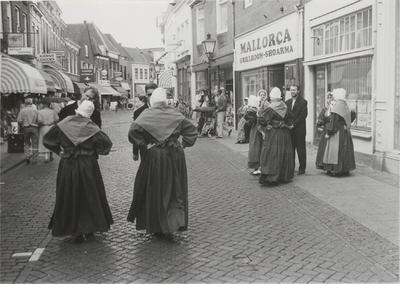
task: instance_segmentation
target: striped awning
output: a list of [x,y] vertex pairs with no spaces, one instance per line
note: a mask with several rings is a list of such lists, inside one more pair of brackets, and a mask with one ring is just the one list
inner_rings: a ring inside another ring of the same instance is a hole
[[47,91],[52,92],[56,92],[56,86],[53,80],[49,74],[40,69],[37,69],[41,74],[45,80],[46,85],[47,89]]
[[6,56],[1,56],[1,93],[5,94],[16,93],[24,93],[45,94],[47,93],[47,89],[45,80],[37,69]]
[[89,85],[94,87],[98,89],[99,93],[102,95],[120,96],[121,96],[121,94],[117,92],[117,91],[110,87],[102,86],[98,84],[94,83],[89,83]]
[[67,75],[60,71],[52,69],[44,69],[44,71],[50,75],[55,83],[55,84],[59,85],[62,89],[62,93],[64,94],[71,93],[73,94],[74,93],[74,89],[73,84],[71,80]]
[[123,87],[115,86],[112,87],[123,96],[127,97],[128,93]]
[[172,77],[173,71],[171,70],[167,70],[165,71],[159,75],[159,82],[158,86],[162,88],[171,88],[172,86]]

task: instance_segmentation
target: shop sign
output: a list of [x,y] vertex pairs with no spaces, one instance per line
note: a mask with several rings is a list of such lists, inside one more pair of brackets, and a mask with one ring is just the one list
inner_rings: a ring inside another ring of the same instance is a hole
[[24,47],[20,48],[16,47],[9,47],[8,50],[8,54],[11,55],[32,55],[34,54],[34,50],[33,47]]
[[87,76],[89,76],[94,74],[94,70],[92,69],[81,69],[81,76],[89,75]]
[[114,72],[115,77],[121,77],[122,76],[122,72]]
[[51,53],[44,53],[42,54],[38,54],[38,61],[39,61],[43,63],[52,63],[56,62],[56,55]]
[[23,34],[15,33],[10,33],[8,36],[8,46],[11,47],[24,47],[24,39]]
[[301,57],[301,33],[301,22],[299,14],[295,13],[282,19],[277,22],[247,34],[236,40],[235,45],[237,49],[235,55],[236,70],[243,70],[290,61],[295,59]]
[[110,86],[110,81],[108,80],[99,80],[99,84],[102,86]]
[[54,54],[59,57],[64,57],[65,55],[65,51],[62,49],[50,49],[50,53],[53,54]]

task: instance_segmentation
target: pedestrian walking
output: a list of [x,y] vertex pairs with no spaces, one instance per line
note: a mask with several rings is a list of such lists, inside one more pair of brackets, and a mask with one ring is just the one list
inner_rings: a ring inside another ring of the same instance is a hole
[[[292,141],[293,153],[293,159],[295,159],[295,152],[297,151],[298,158],[299,162],[298,175],[305,174],[306,166],[306,138],[305,140],[306,132],[306,118],[308,114],[307,101],[299,95],[300,91],[300,87],[297,85],[292,85],[290,89],[291,94],[292,98],[286,101],[286,105],[293,113],[293,127],[290,131]],[[293,165],[295,166],[295,162]]]
[[48,228],[52,230],[52,236],[58,237],[65,236],[73,236],[78,243],[91,237],[96,232],[105,232],[109,230],[113,220],[106,196],[105,188],[97,159],[98,155],[108,155],[112,145],[109,138],[90,118],[95,108],[91,101],[86,100],[79,105],[75,116],[69,116],[50,129],[44,136],[43,143],[48,149],[61,157],[58,169],[56,185],[56,199],[53,213]]
[[216,100],[217,106],[217,134],[216,138],[223,138],[223,133],[224,129],[227,132],[229,137],[233,129],[229,129],[224,123],[228,104],[225,94],[223,90],[219,90],[219,95]]
[[102,125],[102,123],[100,111],[99,94],[98,89],[92,86],[88,86],[84,91],[84,92],[81,96],[81,98],[73,103],[69,104],[60,110],[59,115],[59,120],[61,121],[65,119],[66,117],[71,116],[75,116],[76,112],[75,112],[83,101],[88,100],[92,101],[95,106],[93,113],[90,118],[100,129]]
[[32,164],[36,164],[38,155],[38,141],[39,137],[38,120],[38,113],[37,109],[32,106],[33,101],[30,97],[25,100],[25,107],[21,109],[18,115],[17,119],[18,125],[19,123],[21,129],[24,136],[24,151],[26,159],[26,163],[28,164],[32,161]]
[[44,153],[45,157],[45,162],[46,164],[49,160],[53,160],[52,152],[47,149],[43,144],[43,138],[44,136],[49,130],[53,125],[59,121],[59,118],[56,111],[50,108],[50,103],[48,99],[44,98],[42,101],[43,108],[42,109],[38,111],[38,115],[39,135],[39,153]]
[[260,163],[260,159],[262,144],[262,138],[261,134],[258,130],[257,119],[257,114],[259,106],[260,98],[250,94],[248,106],[244,116],[247,124],[251,126],[249,137],[248,167],[254,170],[250,173],[253,175],[258,175],[261,173],[259,169]]
[[[165,90],[157,88],[150,98],[150,108],[146,109],[136,121],[131,125],[128,136],[130,142],[146,152],[141,162],[135,178],[133,198],[127,219],[130,223],[136,221],[136,230],[146,230],[147,233],[170,234],[176,231],[188,230],[188,185],[185,155],[183,149],[194,145],[197,137],[196,127],[177,110],[171,106],[167,106]],[[138,155],[133,154],[134,161],[138,161]],[[182,135],[182,141],[177,140]]]
[[293,115],[284,102],[282,102],[281,92],[279,88],[276,87],[271,90],[270,95],[271,103],[259,113],[258,122],[263,133],[263,143],[260,161],[260,168],[261,174],[259,178],[259,183],[264,184],[272,182],[288,182],[294,177],[293,153],[289,128],[292,128]]
[[331,111],[333,106],[335,102],[333,98],[332,92],[328,92],[327,96],[326,97],[326,105],[321,111],[318,117],[317,122],[317,126],[322,128],[322,131],[318,147],[316,161],[316,168],[319,169],[323,169],[324,167],[323,161],[326,145],[328,138],[325,137],[327,133],[327,128],[330,122],[331,118]]
[[243,101],[243,105],[239,108],[237,112],[237,116],[239,120],[238,125],[238,134],[236,144],[241,144],[248,143],[250,128],[247,126],[246,128],[246,121],[244,117],[245,114],[248,107],[248,97],[245,97]]
[[323,168],[327,173],[337,177],[350,174],[348,173],[356,168],[353,142],[350,129],[351,123],[356,119],[356,113],[349,108],[345,100],[346,94],[345,88],[333,89],[333,97],[335,101],[335,105],[332,108],[330,121],[326,128],[326,133],[325,137],[327,140],[323,161]]

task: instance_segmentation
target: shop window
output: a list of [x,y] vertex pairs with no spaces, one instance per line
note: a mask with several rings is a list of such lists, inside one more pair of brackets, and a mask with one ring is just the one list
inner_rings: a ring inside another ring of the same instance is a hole
[[203,71],[199,72],[194,73],[196,74],[196,90],[200,88],[201,87],[207,87],[207,84],[205,76],[205,72]]
[[372,122],[372,102],[371,98],[372,94],[372,78],[371,73],[372,61],[372,57],[364,57],[362,58],[358,58],[334,62],[327,64],[327,91],[331,91],[336,88],[343,88],[346,90],[347,94],[346,100],[349,107],[357,112],[357,119],[352,123],[352,127],[362,130],[371,130]]
[[259,90],[263,89],[267,91],[268,92],[267,88],[268,84],[268,73],[266,67],[261,69],[244,72],[241,75],[241,91],[238,97],[238,102],[242,102],[245,97],[249,97],[250,95],[254,95],[256,96]]
[[310,38],[313,42],[313,56],[325,55],[348,51],[372,46],[372,8],[371,8],[354,13],[333,21],[329,22],[317,27],[312,30],[313,36]]

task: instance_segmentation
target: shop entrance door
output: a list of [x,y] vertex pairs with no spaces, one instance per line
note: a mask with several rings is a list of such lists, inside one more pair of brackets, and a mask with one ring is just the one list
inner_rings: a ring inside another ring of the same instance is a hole
[[282,91],[282,89],[285,84],[285,82],[284,65],[278,65],[274,66],[268,67],[268,79],[269,77],[268,84],[268,93],[270,92],[272,88],[277,87]]
[[[315,67],[315,72],[316,76],[315,81],[315,117],[319,117],[318,116],[324,107],[325,105],[326,84],[325,75],[325,65],[319,65]],[[316,123],[314,121],[314,145],[318,146],[320,141],[323,128],[322,127],[318,127]]]

